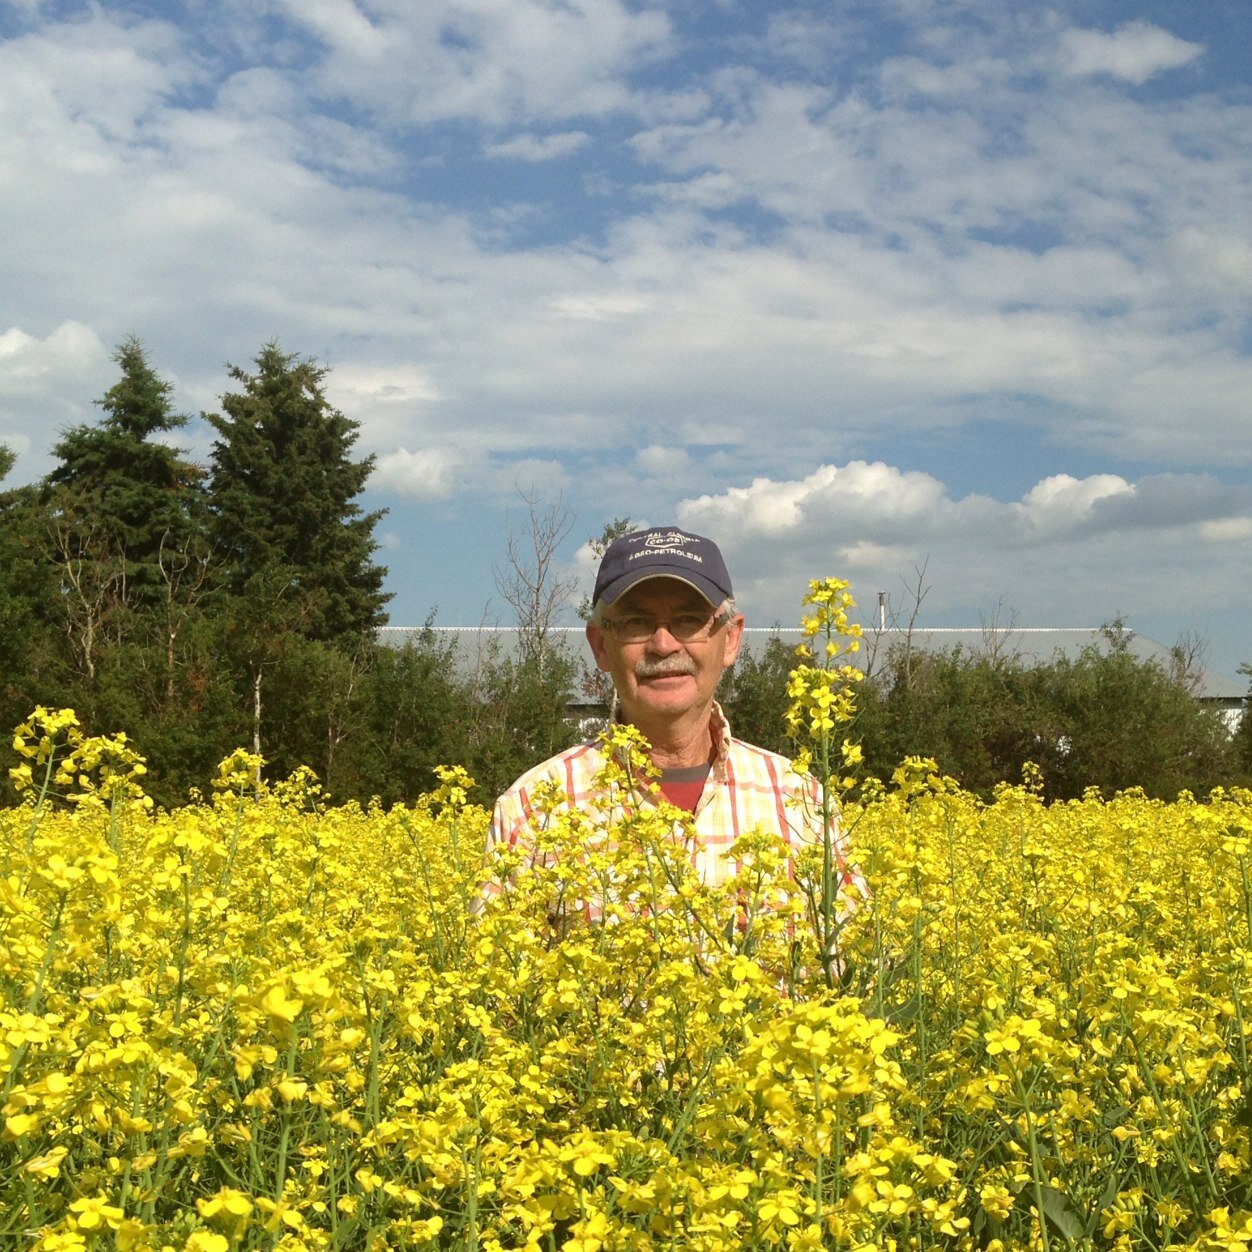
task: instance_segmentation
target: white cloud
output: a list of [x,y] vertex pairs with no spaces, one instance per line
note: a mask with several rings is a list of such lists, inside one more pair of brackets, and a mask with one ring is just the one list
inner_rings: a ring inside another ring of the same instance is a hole
[[1207,542],[1218,543],[1235,543],[1252,537],[1252,517],[1237,517],[1202,523],[1199,529],[1201,537]]
[[[1018,500],[1003,501],[974,495],[955,500],[933,476],[856,462],[824,467],[802,480],[779,482],[763,478],[746,487],[684,501],[679,509],[681,524],[716,538],[726,554],[740,600],[756,624],[793,620],[808,579],[828,575],[848,577],[868,617],[876,590],[888,589],[896,605],[912,600],[922,582],[931,625],[978,625],[979,615],[1007,606],[1029,626],[1090,625],[1124,612],[1145,619],[1162,612],[1162,596],[1175,603],[1237,604],[1243,600],[1240,568],[1252,555],[1252,525],[1247,488],[1227,488],[1204,476],[1178,476],[1129,482],[1115,475],[1052,476],[1036,484]],[[1150,559],[1139,561],[1132,555],[1141,549]]]
[[1058,474],[1039,481],[1023,498],[1021,506],[1030,527],[1039,533],[1067,530],[1088,520],[1096,503],[1113,497],[1135,494],[1135,487],[1119,476],[1110,474],[1096,474],[1081,480],[1067,474]]
[[392,491],[403,497],[422,500],[446,499],[454,490],[454,478],[460,467],[459,457],[453,452],[445,449],[429,448],[411,452],[403,446],[377,459],[369,484],[371,489]]
[[12,392],[40,389],[52,375],[65,370],[80,374],[99,365],[105,354],[98,338],[90,328],[69,320],[41,340],[17,327],[12,327],[0,334],[0,385]]
[[95,419],[91,403],[107,389],[108,354],[97,336],[88,326],[69,320],[41,339],[16,326],[0,332],[0,440],[19,456],[9,484],[36,479],[52,467],[46,454],[64,428]]
[[373,21],[366,21],[355,4],[322,0],[307,14],[303,1],[286,0],[290,19],[305,23],[326,47],[326,56],[315,72],[321,91],[376,112],[394,124],[470,117],[497,126],[524,115],[533,119],[596,115],[624,107],[630,97],[622,77],[663,47],[671,34],[665,14],[653,9],[637,10],[617,0],[579,0],[554,6],[538,0],[437,0],[417,6],[398,0],[373,5]]
[[1202,54],[1204,46],[1180,39],[1163,29],[1141,21],[1126,24],[1111,34],[1093,30],[1073,29],[1062,34],[1061,45],[1065,69],[1074,76],[1106,74],[1140,85],[1158,73],[1186,65]]
[[540,162],[559,159],[572,154],[590,142],[590,136],[583,131],[568,131],[552,134],[523,134],[506,141],[487,145],[486,154],[496,158],[513,159],[531,162]]
[[[787,420],[827,456],[834,438],[951,421],[955,405],[1005,392],[1038,396],[1084,445],[1186,461],[1199,438],[1239,449],[1250,370],[1240,344],[1250,216],[1234,154],[1241,131],[1216,125],[1214,112],[1178,113],[1169,125],[1207,153],[1189,156],[1139,105],[1093,112],[1091,99],[1023,95],[984,47],[934,72],[952,107],[942,112],[738,69],[691,81],[666,124],[639,132],[638,148],[669,172],[654,207],[616,215],[599,245],[509,250],[449,204],[425,204],[357,180],[392,180],[404,167],[392,135],[329,117],[309,96],[308,71],[254,65],[223,81],[213,108],[176,108],[169,101],[206,74],[164,26],[124,27],[99,16],[91,30],[0,48],[0,68],[25,73],[24,104],[8,129],[21,245],[7,265],[8,290],[47,325],[70,308],[106,342],[132,329],[155,337],[154,363],[183,377],[203,404],[216,361],[246,359],[266,337],[331,360],[337,375],[382,359],[410,360],[440,412],[509,455],[712,438],[746,447]],[[569,73],[624,80],[665,43],[665,20],[606,1],[556,10],[523,3],[501,33],[484,29],[499,4],[437,4],[421,16],[374,4],[368,20],[353,8],[340,40],[336,7],[309,12],[329,44],[324,56],[366,94],[379,88],[371,56],[394,69],[406,40],[437,33],[422,55],[452,67],[569,35]],[[432,402],[385,401],[357,390],[349,397],[383,449],[424,446]],[[1047,248],[969,236],[1043,207],[1065,239]],[[69,112],[58,103],[91,38],[113,50],[109,73]],[[778,217],[767,236],[720,213],[746,203]],[[1149,230],[1133,216],[1145,199],[1161,223]],[[522,94],[518,110],[537,120],[544,107]],[[467,45],[437,32],[483,28]],[[999,153],[997,125],[1024,149]],[[663,111],[658,92],[627,100]],[[927,62],[900,60],[918,82]],[[196,317],[183,316],[187,291],[196,292]]]
[[300,0],[289,9],[292,17],[301,21],[326,45],[342,54],[364,63],[377,63],[384,60],[388,51],[389,41],[387,31],[372,23],[352,0]]
[[879,462],[854,461],[843,467],[824,464],[799,481],[776,481],[760,476],[747,486],[684,501],[679,507],[679,520],[699,532],[738,535],[761,535],[777,539],[813,528],[841,531],[840,521],[856,519],[861,535],[867,525],[880,532],[876,538],[887,539],[902,526],[933,518],[934,510],[948,507],[941,483],[926,473],[902,471]]
[[685,479],[690,474],[693,462],[687,450],[683,446],[654,444],[639,450],[634,459],[634,464],[638,471],[646,475],[671,480]]
[[361,439],[368,448],[388,449],[419,432],[433,431],[438,420],[438,405],[442,397],[427,371],[419,367],[393,365],[373,366],[360,362],[351,362],[331,370],[326,379],[327,398],[340,410],[362,425]]
[[1003,88],[1011,73],[1011,66],[1002,59],[976,55],[964,61],[941,64],[915,56],[904,56],[885,60],[881,72],[882,87],[889,97],[898,98],[913,95],[946,98],[955,98],[958,102],[990,87]]

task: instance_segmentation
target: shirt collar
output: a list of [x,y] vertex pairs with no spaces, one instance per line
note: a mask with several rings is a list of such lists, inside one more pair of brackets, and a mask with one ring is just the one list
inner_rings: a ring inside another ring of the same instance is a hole
[[[730,752],[732,737],[728,720],[720,704],[714,700],[709,723],[710,737],[715,750],[711,773],[720,780],[726,776],[726,767]],[[610,719],[612,724],[620,724],[624,721],[620,703],[615,699]]]

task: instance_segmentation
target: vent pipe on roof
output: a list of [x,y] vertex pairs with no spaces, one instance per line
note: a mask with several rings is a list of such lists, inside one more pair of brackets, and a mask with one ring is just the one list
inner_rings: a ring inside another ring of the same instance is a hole
[[884,591],[878,591],[878,630],[881,631],[885,630],[886,624],[886,609],[887,593]]

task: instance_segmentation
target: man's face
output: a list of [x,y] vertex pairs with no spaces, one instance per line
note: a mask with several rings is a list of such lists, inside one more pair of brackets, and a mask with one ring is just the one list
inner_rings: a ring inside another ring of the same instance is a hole
[[[671,626],[700,619],[710,619],[715,609],[696,590],[676,579],[656,578],[638,584],[605,609],[606,629],[589,622],[586,632],[599,668],[611,674],[627,719],[647,733],[649,726],[675,723],[690,715],[707,716],[721,674],[737,657],[743,626],[741,614],[716,627],[708,638],[682,641],[671,632]],[[610,624],[634,617],[658,624],[647,638],[632,642]]]

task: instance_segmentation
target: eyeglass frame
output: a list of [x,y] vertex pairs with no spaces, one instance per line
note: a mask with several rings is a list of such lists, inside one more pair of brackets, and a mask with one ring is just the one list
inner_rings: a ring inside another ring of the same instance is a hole
[[[721,627],[733,620],[735,613],[724,607],[713,611],[695,631],[685,636],[675,633],[671,619],[653,617],[645,614],[628,614],[618,620],[602,615],[597,623],[603,630],[611,632],[623,643],[641,643],[651,639],[661,626],[665,626],[673,638],[681,643],[700,643],[709,641]],[[644,633],[629,637],[621,633],[622,624],[632,618],[651,622],[651,629]],[[696,616],[692,614],[676,613],[673,617]]]

